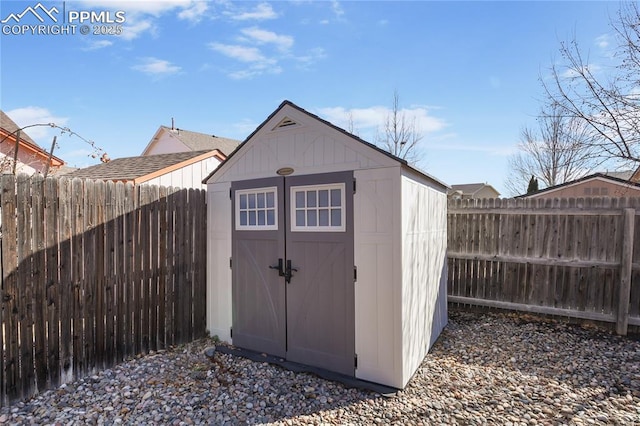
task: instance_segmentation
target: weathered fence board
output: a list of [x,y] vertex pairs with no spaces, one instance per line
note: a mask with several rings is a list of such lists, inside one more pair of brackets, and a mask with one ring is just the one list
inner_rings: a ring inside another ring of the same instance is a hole
[[189,341],[205,336],[205,291],[206,209],[204,191],[131,186],[120,183],[30,177],[0,176],[1,257],[2,275],[2,308],[0,342],[0,404],[6,404],[32,396],[36,393],[111,366],[130,357]]
[[511,199],[479,200],[453,200],[449,202],[448,220],[449,298],[450,302],[565,316],[616,323],[617,333],[625,334],[629,325],[640,325],[640,230],[640,199],[612,199],[606,198],[538,200]]

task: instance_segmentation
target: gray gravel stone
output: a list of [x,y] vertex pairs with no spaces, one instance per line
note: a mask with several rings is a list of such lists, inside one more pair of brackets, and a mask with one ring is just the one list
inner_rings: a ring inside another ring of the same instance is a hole
[[29,401],[0,409],[0,424],[40,424],[63,425],[106,424],[146,425],[263,424],[288,425],[324,424],[404,424],[411,425],[456,424],[551,425],[564,424],[627,425],[640,424],[640,341],[631,337],[619,337],[591,328],[585,328],[513,314],[481,314],[451,311],[449,324],[406,388],[390,397],[329,382],[308,374],[298,374],[264,363],[258,363],[219,352],[204,354],[215,342],[207,339],[134,359],[115,367],[44,393]]

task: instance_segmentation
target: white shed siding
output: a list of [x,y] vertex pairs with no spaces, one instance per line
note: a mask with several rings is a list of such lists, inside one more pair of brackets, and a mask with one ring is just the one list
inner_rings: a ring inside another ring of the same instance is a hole
[[447,202],[446,193],[411,173],[404,172],[402,178],[402,304],[402,344],[404,356],[403,377],[402,388],[409,381],[439,334],[446,324],[446,256],[447,224],[446,220]]
[[229,261],[231,254],[231,202],[229,198],[230,184],[226,183],[209,184],[207,195],[208,210],[207,237],[207,318],[207,329],[213,337],[217,335],[222,341],[231,342],[230,330],[232,325],[232,309],[231,286],[232,279]]
[[392,166],[397,165],[396,161],[354,140],[342,133],[306,116],[295,110],[285,108],[286,116],[301,124],[298,128],[269,132],[282,119],[282,115],[278,115],[264,126],[257,137],[264,138],[261,142],[249,145],[242,151],[242,155],[233,155],[214,178],[216,182],[224,181],[245,180],[273,176],[278,169],[284,167],[293,167],[296,174],[314,174]]
[[219,159],[215,157],[209,157],[209,158],[175,170],[144,182],[146,184],[173,187],[206,189],[208,185],[201,183],[220,163]]
[[357,377],[362,379],[398,387],[402,387],[401,295],[400,281],[401,275],[401,241],[400,237],[401,215],[401,193],[397,189],[400,185],[400,165],[390,168],[355,171],[357,189],[354,199],[354,236],[355,264],[358,269],[358,279],[355,286],[355,321],[356,339],[355,346],[358,359]]

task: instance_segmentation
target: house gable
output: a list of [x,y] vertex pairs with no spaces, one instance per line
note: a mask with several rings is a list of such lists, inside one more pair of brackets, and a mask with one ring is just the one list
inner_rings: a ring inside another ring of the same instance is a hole
[[19,142],[17,135],[20,128],[10,117],[0,110],[0,169],[7,167],[12,167],[16,146],[16,142],[18,142],[18,151],[16,172],[29,174],[40,173],[44,173],[47,168],[47,163],[51,167],[50,172],[54,171],[65,164],[63,160],[54,155],[50,155],[46,150],[41,147],[25,132],[21,130]]

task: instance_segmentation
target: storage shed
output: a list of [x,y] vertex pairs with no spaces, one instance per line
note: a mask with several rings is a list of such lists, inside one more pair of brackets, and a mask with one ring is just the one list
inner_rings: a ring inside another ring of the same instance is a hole
[[208,208],[207,328],[210,333],[233,345],[397,388],[404,388],[447,323],[446,286],[446,233],[447,185],[372,145],[286,100],[207,178]]

